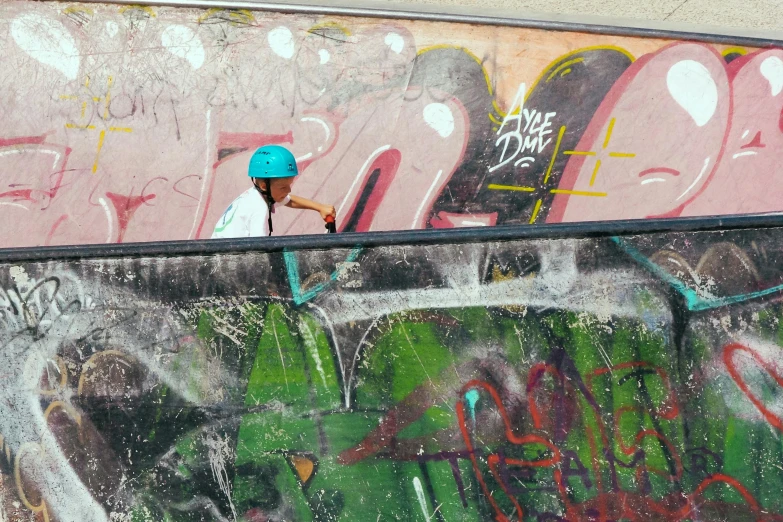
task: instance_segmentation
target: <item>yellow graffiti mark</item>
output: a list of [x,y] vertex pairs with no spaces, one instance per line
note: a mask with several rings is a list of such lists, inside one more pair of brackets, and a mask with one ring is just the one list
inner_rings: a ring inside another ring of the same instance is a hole
[[570,72],[570,66],[579,63],[584,62],[584,57],[580,57],[565,62],[558,66],[549,76],[546,81],[547,83],[553,79],[561,70],[566,69]]
[[596,161],[596,162],[589,184],[592,187],[594,184],[599,170],[601,165],[601,161],[600,159]]
[[534,192],[535,188],[532,187],[520,186],[504,185],[494,184],[489,184],[487,189],[494,190],[521,191],[522,192]]
[[499,266],[496,265],[492,267],[492,282],[498,282],[507,281],[515,278],[516,274],[512,268],[509,268],[507,272],[503,274],[503,272]]
[[[67,384],[67,379],[68,373],[67,368],[64,362],[60,356],[56,356],[56,362],[58,369],[60,377],[59,381],[59,388],[64,389]],[[38,388],[37,392],[41,395],[46,396],[54,395],[59,391],[53,386],[52,389],[46,390]],[[0,442],[0,448],[2,446],[2,442]],[[0,435],[0,441],[3,439]]]
[[[108,76],[107,81],[106,94],[102,97],[92,97],[92,101],[96,103],[104,102],[103,120],[108,120],[110,116],[111,90],[114,82],[114,76]],[[92,173],[95,174],[98,169],[101,150],[103,146],[107,130],[101,130],[99,134],[97,148],[94,162],[92,168]],[[66,129],[93,130],[97,130],[95,125],[88,124],[84,125],[80,125],[73,123],[65,123]],[[121,127],[109,126],[107,132],[119,132],[130,133],[134,129],[127,127]],[[68,100],[79,99],[78,95],[59,95],[60,100]],[[87,101],[81,103],[81,119],[85,117]],[[86,89],[90,86],[90,77],[86,75],[84,84]]]
[[[46,453],[44,448],[40,443],[26,442],[21,445],[14,458],[13,463],[13,473],[18,495],[25,507],[34,513],[42,513],[45,522],[50,520],[46,503],[41,493],[41,500],[39,505],[33,505],[27,496],[24,490],[21,472],[21,458],[28,452],[33,451],[41,457],[45,457]],[[66,402],[60,401],[53,401],[44,412],[44,419],[47,421],[52,412],[57,408],[64,410],[69,416],[75,420],[77,426],[81,427],[82,423],[81,416],[75,408]],[[11,460],[9,447],[6,444],[5,448],[7,457],[9,461]]]
[[[536,80],[532,84],[525,99],[529,96],[543,79],[547,83],[551,78],[551,74],[546,81],[544,78],[548,71],[554,67],[556,67],[555,71],[559,69],[563,66],[557,66],[561,61],[585,52],[599,50],[612,50],[620,52],[630,59],[631,63],[635,61],[635,57],[622,47],[608,45],[606,46],[593,46],[581,48],[570,52],[559,57],[544,68],[542,72]],[[585,59],[582,57],[564,63],[563,65],[579,63]]]
[[38,444],[27,442],[20,446],[14,460],[14,478],[16,483],[18,496],[27,509],[35,513],[42,513],[45,522],[49,522],[49,517],[45,502],[42,497],[40,504],[36,506],[31,503],[24,491],[21,474],[21,469],[20,464],[22,456],[31,449],[35,449],[39,454],[44,455],[43,449]]
[[607,193],[603,192],[581,191],[570,190],[564,189],[552,189],[550,192],[554,194],[561,194],[583,196],[602,197],[606,197]]
[[[463,52],[475,61],[480,66],[489,95],[494,97],[494,92],[489,74],[480,58],[471,51],[465,47],[447,44],[439,44],[420,49],[417,53],[417,56],[420,56],[427,52],[439,49],[455,49]],[[494,98],[492,102],[493,107],[500,117],[505,119],[506,115],[499,106]],[[492,122],[502,126],[502,124],[491,112],[488,116]]]
[[85,13],[91,16],[95,14],[94,10],[90,8],[81,6],[70,6],[62,10],[62,14],[80,14]]
[[606,149],[608,147],[614,127],[616,122],[616,118],[611,118],[605,139],[603,145],[603,149]]
[[[544,187],[548,182],[550,177],[562,143],[562,140],[566,131],[566,126],[561,126],[543,181]],[[589,191],[581,191],[561,189],[553,189],[548,192],[554,194],[561,194],[577,196],[600,197],[606,197],[607,193],[603,192]],[[536,188],[524,186],[489,184],[488,188],[492,190],[502,190],[522,192],[535,192]],[[537,198],[534,208],[528,224],[534,224],[539,216],[543,203],[543,198]],[[564,151],[563,154],[570,155],[594,156],[598,154],[591,151]],[[597,160],[589,185],[593,185],[601,164],[601,160]]]
[[138,5],[128,5],[119,7],[119,13],[123,14],[130,11],[139,10],[147,14],[151,17],[157,17],[156,12],[152,8],[148,6]]
[[566,126],[562,126],[560,129],[553,153],[544,178],[544,185],[548,182],[550,176],[564,135],[566,131]]
[[542,199],[538,199],[535,205],[533,212],[529,221],[529,224],[534,224],[538,216],[543,201]]
[[[609,123],[604,141],[602,147],[604,149],[608,148],[614,129],[616,122],[616,118],[612,118]],[[601,159],[597,159],[589,182],[589,186],[593,186],[597,178],[598,173],[602,163]],[[618,152],[609,152],[607,156],[614,158],[632,158],[636,157],[636,153]],[[597,156],[597,152],[593,151],[565,151],[564,155],[593,156]]]
[[211,8],[196,20],[199,24],[211,18],[225,15],[225,21],[247,24],[255,24],[256,20],[252,12],[246,9],[237,9]]
[[315,31],[322,30],[336,30],[342,33],[346,36],[353,36],[350,30],[344,26],[336,22],[332,21],[328,21],[326,22],[319,23],[310,27],[306,32],[313,34],[319,34]]
[[99,159],[101,150],[104,142],[106,131],[101,129],[99,136],[95,160],[92,169],[92,173],[94,174],[97,172]]
[[[489,94],[494,95],[491,81],[488,73],[481,60],[471,51],[465,47],[447,44],[438,44],[421,49],[417,53],[418,56],[425,54],[427,52],[439,49],[453,49],[461,51],[468,55],[471,58],[478,63],[481,68]],[[500,115],[505,117],[505,113]]]
[[59,408],[63,409],[71,418],[73,418],[77,425],[81,427],[82,423],[81,415],[79,413],[74,407],[62,401],[53,401],[46,409],[44,413],[44,419],[47,420],[54,409]]
[[[583,52],[598,50],[613,50],[621,53],[628,57],[631,62],[635,62],[634,56],[621,47],[608,45],[606,46],[593,46],[577,49],[559,57],[544,68],[542,72],[534,82],[525,95],[525,101],[543,79],[547,72],[563,60]],[[440,44],[429,46],[418,51],[416,55],[421,55],[427,52],[438,49],[454,49],[462,51],[478,63],[481,68],[489,94],[494,96],[494,91],[492,86],[492,82],[482,60],[471,51],[465,47],[447,44]],[[556,73],[570,66],[584,61],[584,57],[578,57],[571,60],[568,60],[555,68],[549,75],[545,82],[550,81]],[[502,118],[506,118],[508,114],[499,106],[496,100],[492,100],[493,107],[497,113]],[[490,120],[499,125],[502,124],[490,113]],[[561,77],[573,71],[567,69],[562,71]],[[518,107],[511,115],[518,113],[519,109]]]
[[[109,115],[109,109],[111,97],[111,88],[113,84],[113,77],[108,75],[108,82],[105,100],[104,119],[108,119]],[[99,99],[94,101],[101,101]]]
[[[584,57],[579,57],[569,60],[566,59],[584,52],[598,50],[613,50],[619,52],[628,57],[631,62],[635,61],[635,57],[622,47],[607,45],[609,46],[593,46],[581,48],[562,55],[548,64],[534,81],[525,94],[524,101],[526,102],[534,90],[542,81],[545,83],[549,82],[558,72],[562,70],[561,77],[572,72],[569,66],[584,62]],[[498,114],[503,118],[507,118],[507,113],[500,108],[494,100],[493,105]],[[487,83],[490,83],[488,75],[480,61]],[[518,114],[520,108],[516,108],[511,115]],[[547,72],[554,68],[548,75]],[[563,60],[567,60],[561,64],[560,64]],[[492,93],[490,88],[490,95]]]
[[132,361],[132,358],[128,354],[115,350],[106,350],[104,351],[98,352],[89,358],[87,362],[83,365],[77,388],[77,395],[82,396],[83,394],[88,372],[97,368],[98,366],[98,359],[111,356],[128,361]]
[[[524,100],[526,101],[537,86],[543,80],[547,72],[554,67],[556,67],[549,75],[545,81],[548,82],[559,72],[564,76],[572,72],[570,66],[584,61],[584,57],[577,57],[557,65],[563,60],[584,52],[596,50],[613,50],[621,53],[628,57],[631,62],[635,62],[634,56],[621,47],[608,45],[606,46],[592,46],[578,49],[561,56],[549,64],[536,79],[530,88],[525,94]],[[494,97],[494,91],[488,71],[484,66],[483,61],[471,51],[465,47],[461,46],[446,44],[439,44],[420,49],[416,54],[420,56],[429,51],[440,49],[455,49],[463,52],[475,61],[481,67],[488,93]],[[493,107],[497,114],[501,119],[505,119],[509,115],[499,105],[494,98],[492,102]],[[490,113],[489,118],[492,122],[501,125],[496,116]],[[520,109],[516,108],[512,115],[517,114]]]
[[735,54],[746,55],[748,51],[744,48],[740,47],[731,47],[724,49],[721,54],[724,58],[729,55],[731,54]]
[[305,483],[311,478],[315,470],[315,466],[314,461],[305,456],[291,455],[289,459],[301,481]]
[[224,10],[220,8],[209,8],[204,14],[197,18],[197,23],[201,23],[207,20],[213,16]]

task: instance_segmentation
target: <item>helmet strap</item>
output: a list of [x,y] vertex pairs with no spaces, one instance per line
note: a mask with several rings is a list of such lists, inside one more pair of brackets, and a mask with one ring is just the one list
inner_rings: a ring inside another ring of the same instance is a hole
[[265,177],[265,191],[261,190],[259,186],[253,180],[253,185],[266,202],[268,207],[268,224],[269,234],[271,237],[273,231],[272,220],[272,212],[275,202],[271,195],[271,184],[269,179]]

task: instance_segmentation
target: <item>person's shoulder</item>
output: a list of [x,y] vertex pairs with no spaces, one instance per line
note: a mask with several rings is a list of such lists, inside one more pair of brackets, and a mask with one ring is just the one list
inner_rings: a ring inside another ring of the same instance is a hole
[[254,218],[260,215],[265,216],[268,211],[266,202],[256,189],[255,187],[251,187],[236,198],[233,203],[236,206],[240,209],[240,213],[248,218]]
[[257,195],[257,192],[255,188],[251,186],[251,187],[239,194],[236,199],[242,199],[251,198],[255,195]]
[[235,198],[232,204],[243,206],[253,206],[256,204],[258,199],[264,200],[262,199],[254,187],[250,187]]

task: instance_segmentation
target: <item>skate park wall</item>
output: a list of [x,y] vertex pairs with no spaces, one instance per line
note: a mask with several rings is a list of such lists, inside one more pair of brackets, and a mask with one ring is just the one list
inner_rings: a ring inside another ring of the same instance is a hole
[[[440,21],[262,10],[89,3],[3,2],[0,6],[0,58],[13,72],[2,77],[4,135],[0,138],[0,217],[8,225],[0,234],[2,246],[24,246],[206,239],[231,201],[248,187],[246,164],[254,147],[275,142],[292,148],[303,171],[293,186],[295,194],[336,205],[340,231],[377,231],[776,212],[781,208],[779,155],[783,146],[783,54],[774,41],[632,29],[599,30],[572,24],[486,25]],[[317,215],[281,208],[275,214],[275,234],[310,234],[323,229]]]
[[783,520],[781,320],[783,222],[777,217],[714,220],[652,220],[604,225],[576,224],[288,237],[261,240],[203,241],[50,249],[11,249],[0,252],[0,369],[0,521],[145,521],[436,521]]

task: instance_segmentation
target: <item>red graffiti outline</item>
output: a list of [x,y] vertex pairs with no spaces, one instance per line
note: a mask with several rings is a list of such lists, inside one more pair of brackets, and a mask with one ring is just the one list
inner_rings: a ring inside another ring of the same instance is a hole
[[[758,502],[745,486],[736,479],[725,474],[717,473],[705,478],[692,493],[683,496],[673,494],[658,502],[645,497],[640,498],[646,508],[673,522],[684,520],[698,507],[697,501],[708,487],[720,483],[730,486],[740,494],[755,516],[757,521],[783,521],[783,516],[763,513]],[[472,380],[462,388],[461,395],[472,389],[481,388],[489,393],[503,421],[507,440],[514,444],[543,444],[553,452],[553,458],[537,461],[527,461],[515,459],[505,459],[505,463],[525,467],[539,467],[558,466],[562,461],[559,449],[549,441],[537,435],[516,436],[511,429],[510,419],[498,393],[493,386],[478,380]],[[585,426],[591,451],[598,494],[592,501],[598,504],[600,520],[608,520],[610,500],[615,499],[623,506],[622,518],[639,521],[638,514],[632,512],[628,501],[634,496],[627,492],[605,492],[601,483],[597,460],[598,452],[591,427]],[[463,398],[457,402],[456,411],[461,432],[468,451],[477,480],[494,511],[496,522],[511,522],[500,509],[483,477],[466,423]],[[493,477],[515,507],[518,521],[523,520],[522,505],[508,490],[498,470],[500,459],[499,454],[491,454],[486,459]],[[553,472],[568,520],[584,520],[577,507],[569,501],[561,470],[556,468]],[[635,445],[639,447],[645,437],[657,438],[666,444],[675,459],[678,480],[683,474],[683,466],[674,446],[666,437],[654,430],[641,430],[635,437]],[[529,383],[536,385],[544,373],[551,373],[558,377],[563,377],[558,370],[545,363],[539,363],[530,368]],[[667,384],[668,391],[673,395],[666,372],[645,362],[636,361],[613,366],[611,370],[639,367],[653,368]],[[668,416],[680,414],[676,402],[672,400]],[[666,498],[678,504],[684,499],[682,506],[674,510],[667,506]],[[604,439],[605,432],[601,418],[597,416],[598,425]],[[611,371],[603,368],[593,372],[593,377]],[[740,349],[748,349],[739,345],[732,345]],[[630,409],[620,408],[617,411]]]
[[767,408],[753,393],[738,371],[734,363],[733,358],[734,353],[738,351],[743,351],[749,354],[763,369],[767,371],[777,384],[783,387],[783,378],[772,365],[771,365],[755,351],[739,343],[733,343],[724,347],[723,352],[723,361],[730,375],[737,385],[764,417],[768,423],[780,431],[783,431],[783,420]]
[[[66,146],[62,146],[62,156],[61,165],[60,169],[50,173],[51,184],[49,190],[23,189],[12,190],[0,193],[0,198],[10,197],[15,201],[36,201],[33,197],[33,193],[39,193],[50,199],[41,210],[47,209],[62,186],[62,182],[69,157],[73,148]],[[0,138],[0,148],[7,147],[16,147],[22,145],[33,145],[57,147],[61,147],[60,145],[53,143],[46,143],[47,134],[36,136],[29,136],[10,138]]]
[[[466,392],[480,387],[490,394],[503,421],[507,440],[515,445],[540,444],[545,446],[553,452],[553,458],[541,461],[525,461],[510,459],[506,462],[519,463],[530,463],[536,467],[546,467],[558,465],[561,461],[560,449],[549,441],[537,435],[528,435],[518,436],[512,431],[510,419],[498,393],[492,385],[479,380],[472,380],[463,386],[460,393],[462,398]],[[464,399],[460,399],[455,406],[460,430],[469,453],[476,477],[495,512],[497,522],[509,522],[508,518],[501,510],[485,482],[477,460],[471,437],[468,431],[464,409]],[[506,494],[516,507],[518,521],[523,522],[523,510],[516,498],[509,494],[503,482],[498,480]],[[565,493],[565,486],[562,482],[562,476],[558,468],[552,472],[562,496]],[[496,466],[500,458],[494,453],[488,457],[488,463],[493,462]],[[497,481],[497,472],[490,463],[490,468]],[[563,500],[568,505],[567,494]]]

